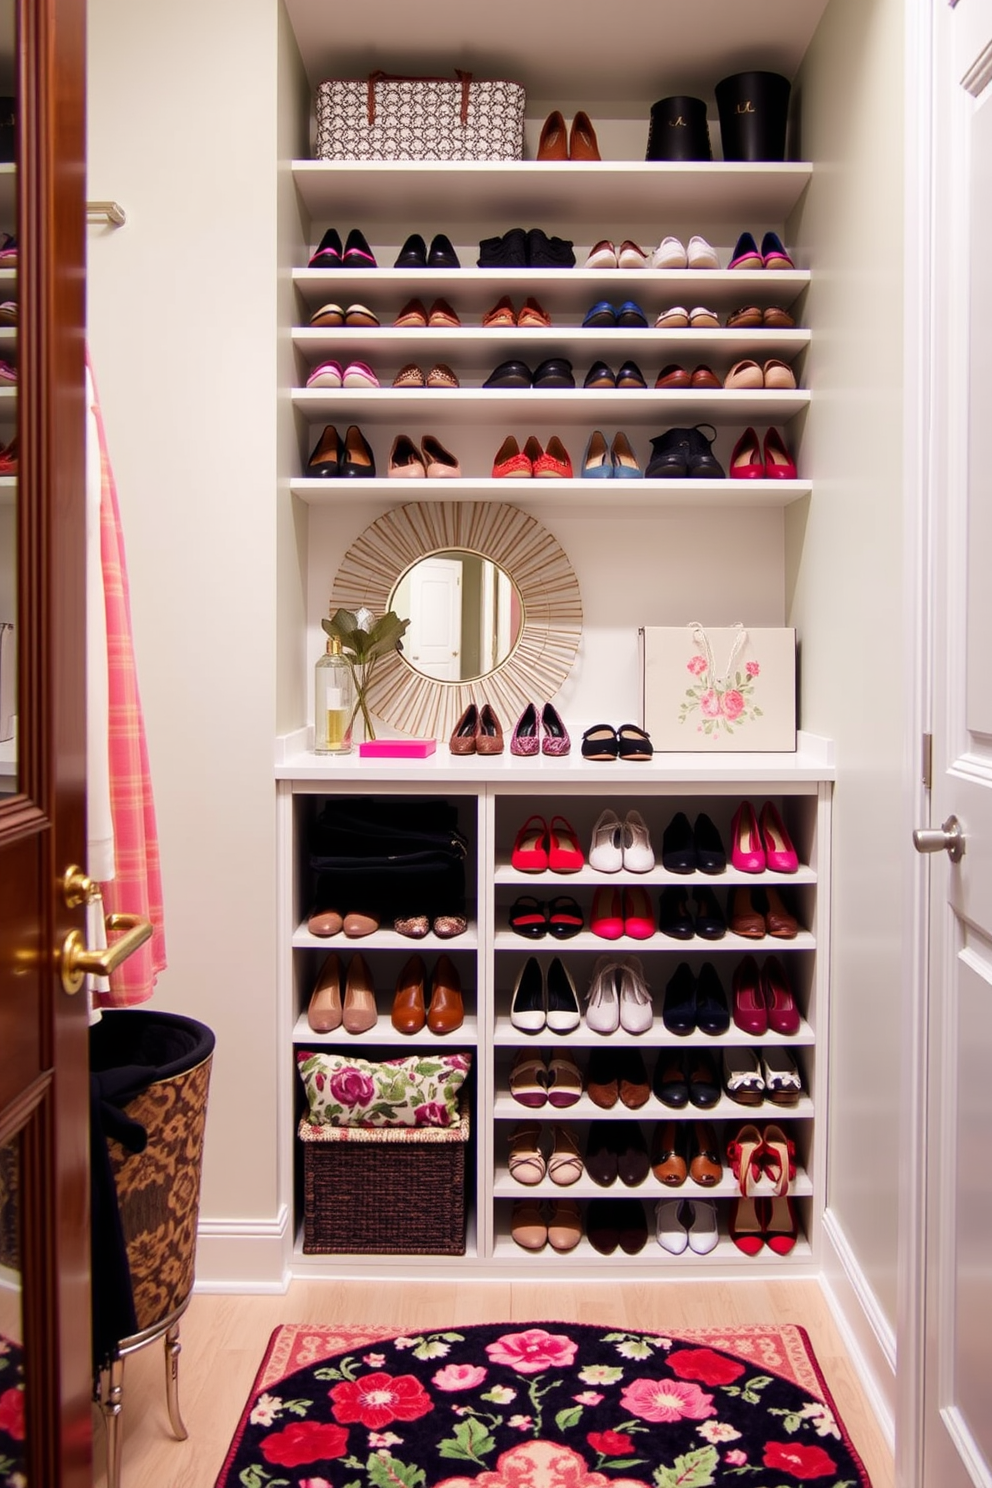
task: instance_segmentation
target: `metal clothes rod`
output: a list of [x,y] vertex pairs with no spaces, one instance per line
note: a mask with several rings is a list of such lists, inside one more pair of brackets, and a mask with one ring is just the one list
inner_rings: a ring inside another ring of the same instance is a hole
[[86,211],[88,220],[103,218],[112,226],[123,226],[126,222],[126,214],[123,208],[115,201],[91,201],[86,203]]

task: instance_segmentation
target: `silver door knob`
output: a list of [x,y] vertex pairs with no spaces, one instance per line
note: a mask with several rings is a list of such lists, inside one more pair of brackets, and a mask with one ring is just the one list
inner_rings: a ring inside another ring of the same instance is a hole
[[913,844],[919,853],[932,853],[946,850],[951,861],[957,863],[965,853],[965,836],[957,817],[951,814],[939,829],[920,828],[913,831]]

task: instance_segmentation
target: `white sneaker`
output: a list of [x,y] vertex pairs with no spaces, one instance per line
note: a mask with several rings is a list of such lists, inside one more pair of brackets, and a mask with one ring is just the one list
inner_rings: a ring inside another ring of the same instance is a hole
[[653,1007],[651,994],[645,979],[642,962],[636,956],[630,956],[618,965],[620,985],[619,1002],[619,1018],[621,1026],[628,1032],[634,1034],[644,1034],[653,1028]]
[[651,267],[658,269],[679,269],[688,267],[688,260],[686,250],[682,243],[673,236],[666,236],[653,252],[651,263]]
[[690,269],[716,269],[720,267],[718,255],[712,246],[702,236],[694,235],[689,240],[687,247],[687,264]]
[[689,1233],[678,1217],[682,1208],[683,1200],[679,1198],[659,1201],[656,1207],[656,1235],[659,1245],[673,1255],[683,1254],[689,1242]]
[[620,1027],[620,1005],[616,981],[618,964],[607,957],[599,957],[595,963],[587,997],[586,1023],[590,1030],[604,1034],[611,1034]]
[[611,873],[618,872],[625,865],[622,844],[623,831],[619,818],[611,809],[604,809],[593,826],[588,860],[589,866],[600,872]]
[[648,873],[655,867],[655,856],[646,824],[638,811],[632,810],[627,813],[622,832],[622,865],[624,869],[637,873]]
[[703,1255],[711,1252],[716,1247],[719,1238],[715,1203],[710,1200],[693,1199],[685,1202],[690,1214],[687,1239],[690,1249],[696,1254]]

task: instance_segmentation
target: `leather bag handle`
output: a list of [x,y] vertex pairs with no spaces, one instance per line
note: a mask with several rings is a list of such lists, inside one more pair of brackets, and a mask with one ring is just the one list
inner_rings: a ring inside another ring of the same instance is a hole
[[[411,82],[451,82],[450,77],[389,74],[381,70],[376,70],[369,74],[367,81],[367,113],[369,127],[374,126],[376,112],[375,89],[377,83],[388,81]],[[461,82],[461,98],[460,121],[463,128],[468,124],[469,92],[474,74],[455,68],[456,78]]]

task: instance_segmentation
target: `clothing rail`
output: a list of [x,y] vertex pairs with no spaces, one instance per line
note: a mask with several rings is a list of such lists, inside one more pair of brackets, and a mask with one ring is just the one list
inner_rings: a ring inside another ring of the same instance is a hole
[[126,214],[123,208],[115,201],[89,201],[86,205],[87,220],[105,219],[109,225],[122,226],[126,223]]

